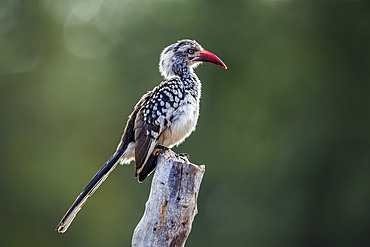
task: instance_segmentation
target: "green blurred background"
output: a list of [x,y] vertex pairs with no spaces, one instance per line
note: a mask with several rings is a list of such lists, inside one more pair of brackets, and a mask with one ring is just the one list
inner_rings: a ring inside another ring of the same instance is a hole
[[315,1],[261,0],[242,1],[200,0],[177,1],[165,0],[42,0],[38,1],[0,0],[0,6],[0,145],[1,246],[129,246],[134,229],[143,214],[152,176],[142,184],[135,182],[133,165],[119,167],[88,202],[65,234],[58,234],[54,229],[79,192],[115,150],[123,130],[127,117],[142,94],[151,89],[162,80],[158,70],[159,54],[164,47],[182,38],[196,39],[204,48],[217,54],[229,66],[228,71],[207,63],[195,70],[203,83],[200,119],[195,133],[174,151],[189,153],[193,163],[207,165],[198,203],[198,213],[186,246],[370,246],[370,94],[370,5],[368,1]]

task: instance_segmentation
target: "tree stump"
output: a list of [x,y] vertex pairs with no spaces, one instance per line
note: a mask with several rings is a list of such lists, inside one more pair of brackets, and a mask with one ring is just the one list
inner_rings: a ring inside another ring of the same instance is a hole
[[190,233],[193,220],[197,212],[197,199],[201,182],[205,169],[205,165],[197,166],[192,164],[183,156],[178,156],[173,151],[169,150],[159,155],[156,170],[152,182],[149,198],[146,204],[144,215],[137,226],[134,232],[132,242],[133,247],[150,247],[154,246],[159,247],[166,246],[177,247],[184,246],[187,238]]

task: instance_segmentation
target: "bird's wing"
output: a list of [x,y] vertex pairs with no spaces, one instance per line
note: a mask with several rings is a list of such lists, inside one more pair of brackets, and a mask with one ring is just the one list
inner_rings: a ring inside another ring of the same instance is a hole
[[166,129],[169,122],[167,118],[171,117],[171,112],[175,111],[178,107],[179,95],[182,91],[180,99],[184,94],[184,89],[181,82],[177,77],[170,80],[163,82],[150,92],[143,97],[139,104],[140,109],[136,117],[134,130],[135,132],[135,151],[136,175],[140,173],[156,146],[159,138],[165,129]]
[[135,131],[135,153],[136,171],[136,175],[140,173],[144,165],[155,148],[157,144],[157,141],[161,131],[160,126],[153,123],[146,122],[144,119],[144,115],[139,113],[135,123],[136,126]]

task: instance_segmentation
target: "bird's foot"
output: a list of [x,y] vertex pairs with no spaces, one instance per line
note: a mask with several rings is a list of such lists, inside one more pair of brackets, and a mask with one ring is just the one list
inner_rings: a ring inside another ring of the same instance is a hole
[[157,145],[156,148],[157,149],[156,153],[159,154],[163,154],[167,151],[171,149],[169,148],[161,145]]
[[161,145],[157,145],[156,148],[162,150],[166,151],[170,149],[169,148]]
[[[185,153],[175,154],[177,153],[172,152],[171,153],[175,155],[176,158],[179,158],[185,161],[185,162],[189,162],[189,154]],[[161,145],[157,145],[156,148],[157,150],[158,148],[157,154],[161,153],[165,153],[164,152],[172,149],[169,148]]]
[[177,154],[181,157],[183,157],[189,159],[190,158],[189,154],[185,153],[184,153]]
[[189,162],[189,154],[185,153],[179,153],[181,154],[176,154],[176,158],[177,157],[185,161],[185,162]]

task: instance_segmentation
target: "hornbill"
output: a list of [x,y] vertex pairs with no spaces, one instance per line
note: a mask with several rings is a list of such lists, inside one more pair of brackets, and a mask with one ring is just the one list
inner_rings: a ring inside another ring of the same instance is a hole
[[98,188],[118,164],[127,164],[134,159],[136,163],[135,177],[141,182],[156,168],[157,152],[160,149],[167,149],[180,144],[195,130],[199,114],[199,105],[201,94],[201,83],[193,69],[203,62],[209,62],[220,66],[226,69],[226,65],[215,55],[201,47],[196,41],[185,39],[177,42],[165,48],[161,53],[159,65],[159,69],[165,80],[153,89],[144,95],[135,106],[133,111],[129,118],[120,142],[115,153],[111,157],[96,174],[80,194],[59,223],[56,230],[62,233],[66,231],[78,212],[87,200]]

